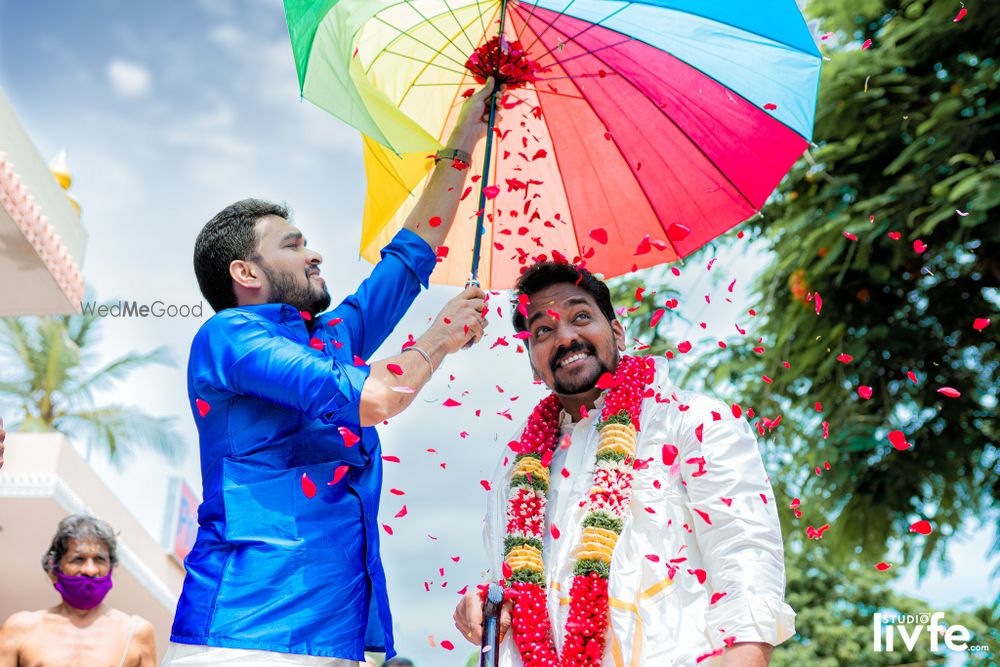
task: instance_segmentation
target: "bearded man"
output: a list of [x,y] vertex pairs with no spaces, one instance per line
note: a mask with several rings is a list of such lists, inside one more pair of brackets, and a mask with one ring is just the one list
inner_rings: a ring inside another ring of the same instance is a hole
[[320,270],[322,255],[307,246],[303,233],[291,223],[286,208],[257,200],[245,200],[227,207],[205,226],[195,243],[195,268],[199,285],[217,314],[202,326],[193,342],[188,370],[189,400],[199,432],[204,503],[200,506],[198,536],[185,564],[187,572],[176,613],[165,666],[234,664],[243,667],[282,665],[354,667],[365,661],[365,650],[393,654],[392,620],[380,552],[377,516],[382,476],[382,458],[376,425],[406,409],[446,356],[483,337],[485,292],[468,288],[445,306],[428,330],[400,353],[368,361],[404,315],[436,265],[436,252],[451,228],[476,144],[485,136],[484,105],[494,88],[492,82],[468,99],[430,180],[402,229],[383,250],[381,261],[357,290],[328,312],[331,298]]
[[[782,540],[774,496],[749,423],[728,406],[710,397],[680,389],[671,382],[665,357],[625,357],[625,331],[616,317],[606,285],[582,268],[551,262],[533,265],[518,279],[514,329],[525,333],[532,371],[553,393],[539,404],[502,462],[490,492],[484,538],[492,569],[503,578],[508,599],[502,612],[499,666],[510,667],[545,665],[588,667],[711,665],[762,667],[769,663],[772,648],[794,634],[794,612],[784,601],[785,578]],[[455,624],[472,643],[480,642],[482,618],[481,594],[472,591],[456,607]]]

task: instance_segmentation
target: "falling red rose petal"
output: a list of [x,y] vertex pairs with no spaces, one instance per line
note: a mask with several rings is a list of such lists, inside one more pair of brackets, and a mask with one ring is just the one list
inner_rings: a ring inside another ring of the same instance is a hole
[[201,417],[205,417],[211,409],[209,403],[199,398],[195,401],[198,413]]
[[603,228],[595,228],[590,231],[589,235],[594,241],[603,245],[608,243],[608,236],[607,231]]
[[880,562],[875,566],[877,570],[881,571],[885,571],[889,570],[892,566],[892,565],[885,562]]
[[328,487],[339,483],[344,476],[348,471],[351,467],[348,465],[340,465],[335,469],[334,474],[332,481],[328,482]]
[[347,447],[353,447],[361,438],[350,429],[342,426],[337,428],[344,441],[344,445]]
[[868,386],[861,386],[857,388],[857,393],[863,400],[868,400],[872,397],[873,393],[872,387]]
[[990,319],[986,318],[976,318],[973,324],[973,328],[977,331],[982,331],[990,325]]
[[664,444],[662,448],[662,459],[664,464],[668,466],[673,465],[678,455],[679,451],[675,445],[671,444]]
[[451,398],[448,398],[441,404],[445,407],[454,407],[461,406],[461,403]]
[[491,485],[489,481],[484,479],[479,481],[481,485],[486,491],[490,491],[491,489]]
[[911,446],[906,440],[905,434],[902,431],[894,430],[889,433],[888,437],[891,444],[898,450],[902,451],[907,449]]
[[962,394],[957,390],[951,387],[942,387],[937,390],[937,392],[951,398],[957,398]]
[[921,520],[914,523],[910,526],[910,532],[915,532],[924,535],[929,535],[933,530],[931,525],[929,521],[925,520]]
[[959,9],[957,15],[953,18],[953,22],[960,22],[967,14],[967,8],[963,7]]
[[303,473],[300,480],[303,493],[306,497],[311,499],[316,495],[317,491],[315,483],[310,479],[306,473]]

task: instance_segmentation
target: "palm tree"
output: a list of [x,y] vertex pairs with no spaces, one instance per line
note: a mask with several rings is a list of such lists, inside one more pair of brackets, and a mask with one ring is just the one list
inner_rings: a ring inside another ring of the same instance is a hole
[[98,316],[85,314],[36,317],[0,317],[0,403],[14,403],[18,413],[10,430],[25,432],[58,432],[86,443],[87,460],[94,446],[105,450],[113,463],[120,464],[123,456],[133,454],[140,449],[151,449],[174,462],[182,451],[182,440],[174,429],[173,418],[152,416],[135,407],[117,404],[100,406],[95,404],[94,392],[110,387],[134,370],[150,364],[174,365],[163,347],[144,353],[127,353],[98,368],[95,346]]

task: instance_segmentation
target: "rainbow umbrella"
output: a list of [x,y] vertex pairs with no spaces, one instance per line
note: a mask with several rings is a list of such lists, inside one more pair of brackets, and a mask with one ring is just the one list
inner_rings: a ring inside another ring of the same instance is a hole
[[458,220],[439,255],[446,255],[431,278],[437,283],[464,284],[472,271],[485,288],[511,287],[522,266],[544,257],[579,261],[608,277],[684,257],[757,212],[811,139],[821,57],[794,0],[760,0],[749,4],[732,0],[649,0],[634,2],[595,0],[285,0],[285,9],[302,95],[363,132],[367,192],[361,246],[362,255],[373,262],[412,209],[433,167],[429,156],[442,147],[456,121],[463,97],[493,73],[508,85],[493,100],[495,128],[472,156],[479,176],[463,197]]

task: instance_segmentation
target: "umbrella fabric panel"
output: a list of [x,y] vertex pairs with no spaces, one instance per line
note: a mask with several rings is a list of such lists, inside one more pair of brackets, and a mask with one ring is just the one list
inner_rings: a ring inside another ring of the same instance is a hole
[[[818,51],[808,28],[794,0],[756,0],[750,5],[744,0],[634,0],[631,4],[644,5],[677,11],[706,18],[719,23],[732,26],[790,46],[799,50],[818,55]],[[572,13],[572,7],[579,0],[558,0],[552,2],[525,0],[516,0],[519,5],[542,5],[559,11],[565,8],[567,13]],[[604,1],[606,5],[622,5],[628,3]]]
[[[755,208],[691,139],[640,89],[612,71],[604,76],[593,76],[604,62],[595,62],[599,54],[602,58],[612,49],[593,53],[570,41],[559,55],[586,101],[586,110],[596,118],[596,128],[575,142],[556,140],[558,158],[564,163],[564,150],[581,153],[568,170],[572,173],[576,164],[588,162],[601,170],[588,175],[583,183],[593,191],[599,188],[615,201],[638,199],[649,201],[656,224],[653,229],[636,228],[630,216],[621,215],[617,210],[604,221],[628,231],[616,250],[632,253],[645,234],[668,243],[663,227],[675,223],[685,224],[696,232],[685,241],[692,250],[755,213]],[[593,152],[609,144],[620,154],[616,161],[600,158]],[[609,182],[606,176],[618,162],[623,165],[620,182]],[[563,117],[549,114],[549,108],[544,104],[541,111],[549,117],[550,127],[560,127]],[[552,28],[542,34],[542,40],[560,41],[560,29]],[[627,257],[618,257],[617,272],[628,271],[632,263],[621,264]],[[556,24],[575,21],[566,17],[558,17]],[[581,216],[574,211],[574,220],[579,221]],[[576,200],[571,192],[570,201],[573,206]],[[668,258],[654,256],[660,263]]]
[[[708,172],[717,171],[718,184],[712,191],[728,187],[751,206],[741,217],[746,218],[762,205],[780,179],[806,146],[807,142],[774,118],[677,59],[642,42],[622,40],[620,35],[601,27],[589,27],[578,20],[537,10],[531,20],[552,26],[542,34],[541,41],[553,46],[564,41],[565,35],[576,35],[575,41],[564,44],[559,56],[567,61],[567,69],[576,76],[584,95],[596,109],[605,100],[628,111],[621,114],[610,112],[609,128],[622,114],[634,119],[642,112],[639,136],[655,146],[665,136],[673,136],[673,126],[687,137],[691,147],[708,162]],[[629,162],[658,168],[658,163],[625,149]],[[633,137],[619,132],[613,135],[627,140]]]
[[[782,122],[808,140],[812,132],[821,58],[814,44],[809,53],[740,28],[703,17],[651,4],[616,2],[604,0],[539,0],[536,7],[579,19],[586,24],[593,24],[639,40],[666,52],[696,68],[759,107],[769,104],[777,106],[771,113]],[[516,6],[519,11],[530,13],[535,4],[519,1]],[[794,2],[788,1],[790,9],[802,21]]]
[[442,120],[458,94],[461,81],[468,76],[464,63],[485,38],[483,27],[496,20],[499,10],[498,3],[484,3],[462,6],[458,3],[437,1],[400,2],[380,12],[359,31],[355,40],[358,60],[370,82],[387,96],[400,111],[421,126],[428,134],[440,138]]

